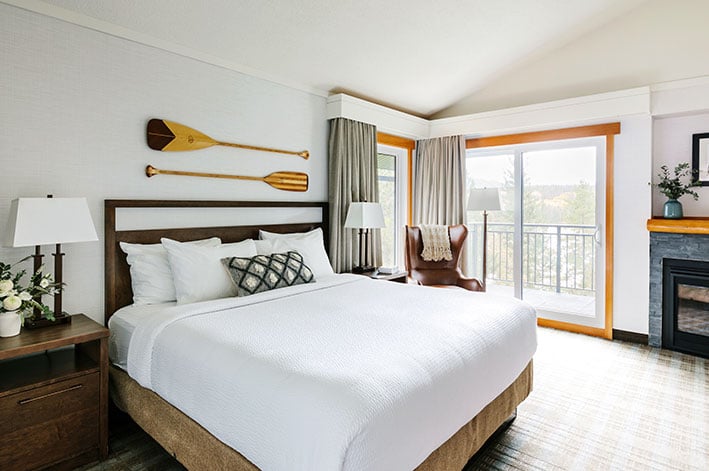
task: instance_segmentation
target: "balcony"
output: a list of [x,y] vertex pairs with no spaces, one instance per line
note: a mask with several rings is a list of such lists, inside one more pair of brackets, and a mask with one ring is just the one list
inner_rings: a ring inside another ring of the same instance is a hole
[[[524,299],[542,311],[561,312],[585,316],[593,316],[595,311],[596,269],[596,225],[524,224],[522,239],[522,283]],[[514,295],[513,250],[514,246],[514,223],[488,223],[487,265],[488,292],[507,295]],[[469,239],[473,249],[469,252],[476,276],[481,276],[482,256],[482,223],[469,223],[470,234]]]

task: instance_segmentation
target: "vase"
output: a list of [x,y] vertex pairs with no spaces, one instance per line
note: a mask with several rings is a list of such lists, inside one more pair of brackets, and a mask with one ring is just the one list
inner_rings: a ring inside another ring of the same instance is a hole
[[18,335],[20,333],[22,320],[20,316],[15,312],[4,312],[0,314],[0,337],[10,337]]
[[675,199],[670,199],[664,204],[663,211],[663,217],[667,219],[681,219],[683,216],[683,211],[681,203]]

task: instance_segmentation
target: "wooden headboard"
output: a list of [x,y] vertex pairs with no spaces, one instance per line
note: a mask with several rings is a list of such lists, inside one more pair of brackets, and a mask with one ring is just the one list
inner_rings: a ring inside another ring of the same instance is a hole
[[[323,229],[326,248],[328,243],[328,202],[267,202],[245,201],[202,201],[180,200],[105,200],[104,208],[105,268],[105,321],[107,325],[110,316],[118,309],[132,303],[133,296],[129,268],[125,255],[119,246],[119,242],[148,244],[160,242],[160,238],[165,237],[180,241],[186,241],[218,236],[226,243],[252,238],[257,239],[259,229],[282,233],[289,232],[303,232],[319,227]],[[214,227],[197,227],[141,230],[116,230],[116,210],[122,208],[322,208],[322,221],[307,221],[295,223]]]

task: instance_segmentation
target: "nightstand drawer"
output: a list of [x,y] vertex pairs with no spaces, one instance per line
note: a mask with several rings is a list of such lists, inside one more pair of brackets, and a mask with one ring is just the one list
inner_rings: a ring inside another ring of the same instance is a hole
[[22,471],[42,469],[76,457],[82,456],[81,461],[86,462],[94,461],[99,458],[99,421],[98,406],[92,410],[85,410],[67,414],[52,420],[17,430],[3,436],[0,440],[0,468],[4,471]]
[[0,417],[5,417],[11,420],[0,420],[0,437],[11,432],[45,422],[49,422],[64,415],[71,414],[86,409],[97,409],[99,393],[99,373],[92,373],[61,381],[53,384],[28,390],[0,398]]

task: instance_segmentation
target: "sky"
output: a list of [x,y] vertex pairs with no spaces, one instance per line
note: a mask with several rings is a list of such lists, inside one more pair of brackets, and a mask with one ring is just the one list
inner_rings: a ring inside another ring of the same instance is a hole
[[[530,151],[523,153],[523,169],[531,185],[573,185],[583,181],[594,186],[596,182],[596,147],[579,147],[573,148],[548,150]],[[475,156],[469,157],[466,163],[467,173],[473,180],[475,187],[492,186],[503,187],[505,170],[513,168],[513,156],[510,152],[497,155]]]

